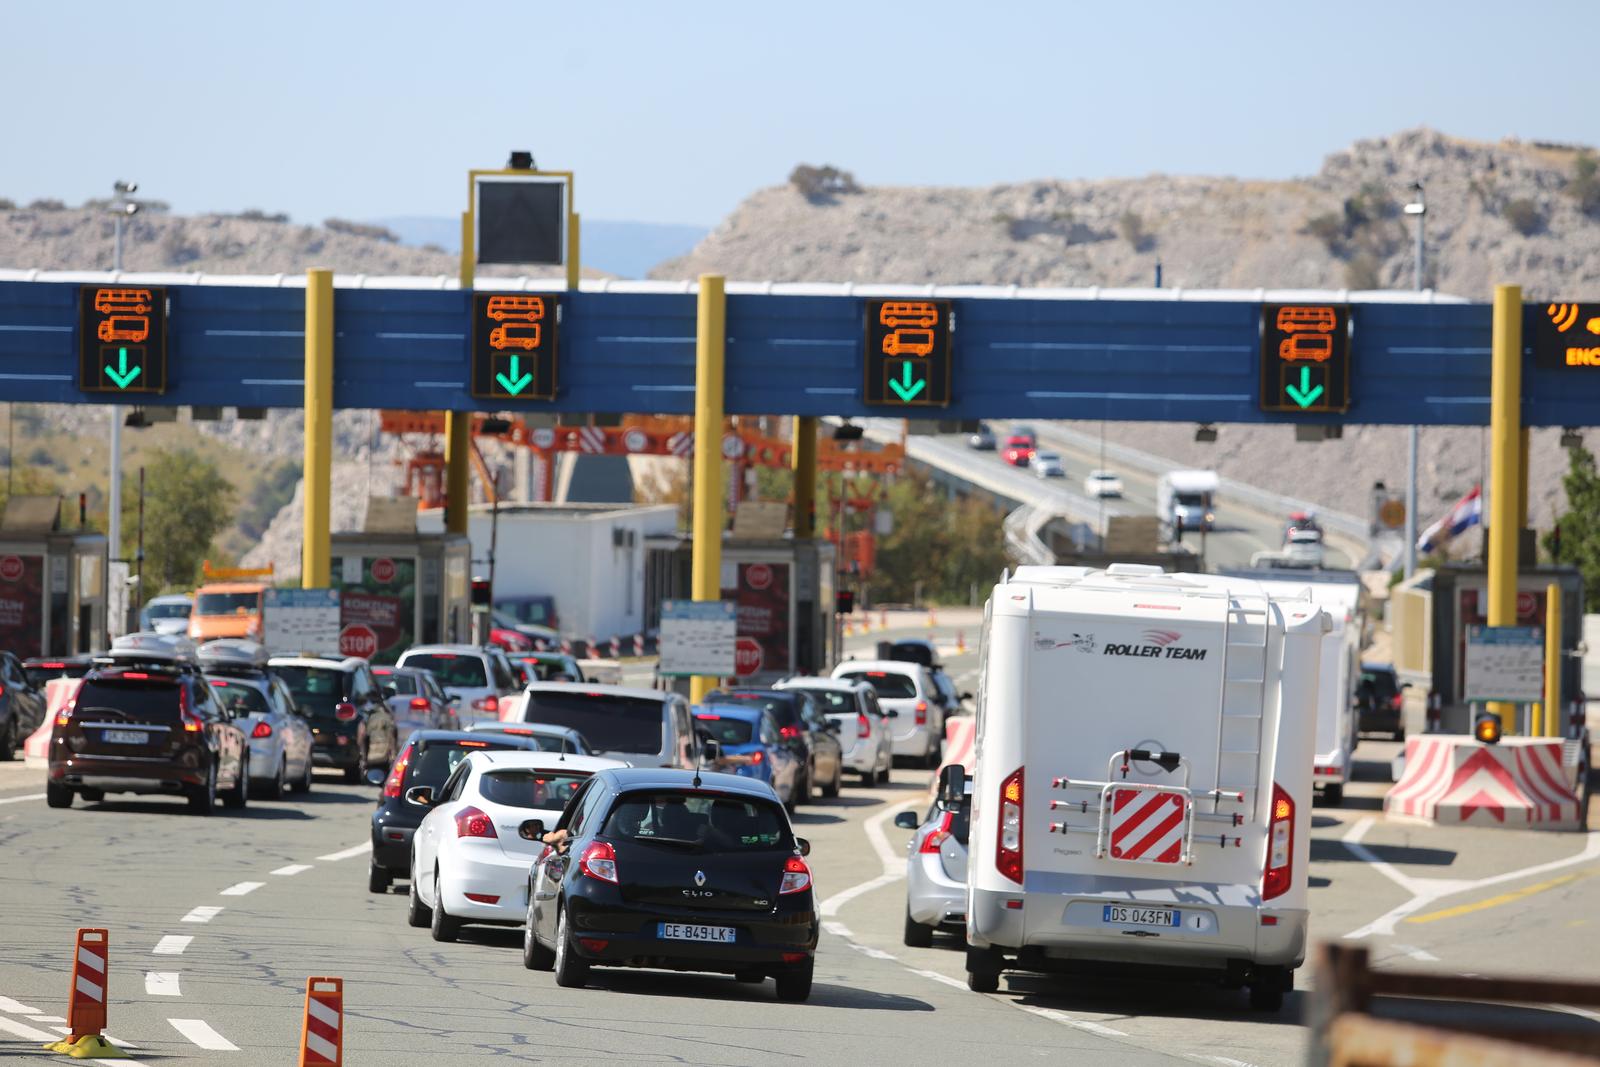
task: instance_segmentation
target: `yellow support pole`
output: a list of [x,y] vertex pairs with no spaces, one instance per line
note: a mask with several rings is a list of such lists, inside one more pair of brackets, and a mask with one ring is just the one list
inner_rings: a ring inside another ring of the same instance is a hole
[[1522,425],[1519,435],[1518,527],[1519,531],[1529,529],[1529,468],[1530,444],[1530,428]]
[[817,431],[818,421],[816,417],[796,416],[793,423],[792,469],[794,477],[793,502],[793,532],[796,540],[815,538],[815,492],[817,461]]
[[334,302],[333,271],[325,269],[310,269],[307,274],[304,341],[305,362],[304,379],[305,416],[303,473],[305,482],[301,576],[302,588],[327,588],[330,583],[331,545],[331,484],[334,336]]
[[471,449],[469,433],[471,421],[471,413],[447,411],[445,415],[446,425],[446,503],[445,526],[448,533],[463,534],[468,533],[470,453]]
[[569,230],[568,253],[566,266],[567,284],[569,291],[578,291],[580,284],[580,215],[572,211],[569,215]]
[[[1519,458],[1522,348],[1521,327],[1522,306],[1520,285],[1498,285],[1493,298],[1490,435],[1491,453],[1488,565],[1488,626],[1515,626],[1520,527],[1518,511],[1523,492],[1519,486],[1522,464]],[[1516,706],[1499,701],[1488,706],[1500,715],[1503,735],[1512,735],[1516,728]]]
[[[721,442],[724,414],[724,382],[726,306],[724,276],[704,274],[699,277],[697,312],[697,356],[696,363],[694,475],[692,533],[692,599],[696,601],[721,601],[721,544],[724,521]],[[696,676],[691,679],[691,702],[698,704],[717,682],[713,677]]]
[[460,287],[464,291],[469,291],[473,287],[475,279],[475,219],[473,210],[470,208],[461,214],[461,250],[459,268]]
[[1550,582],[1546,590],[1544,720],[1542,732],[1545,737],[1561,737],[1560,712],[1562,696],[1561,673],[1561,651],[1562,601],[1561,588],[1558,583]]

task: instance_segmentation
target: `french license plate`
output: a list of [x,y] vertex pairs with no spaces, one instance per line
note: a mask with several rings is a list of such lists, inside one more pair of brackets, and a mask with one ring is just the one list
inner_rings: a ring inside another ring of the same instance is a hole
[[726,943],[733,943],[736,939],[736,929],[729,927],[674,923],[658,923],[658,936],[663,939]]
[[102,735],[103,740],[108,743],[121,744],[142,744],[146,742],[147,736],[143,731],[113,730],[103,730]]
[[1115,905],[1105,905],[1103,913],[1103,922],[1125,925],[1134,925],[1168,927],[1178,927],[1181,921],[1181,914],[1178,910]]

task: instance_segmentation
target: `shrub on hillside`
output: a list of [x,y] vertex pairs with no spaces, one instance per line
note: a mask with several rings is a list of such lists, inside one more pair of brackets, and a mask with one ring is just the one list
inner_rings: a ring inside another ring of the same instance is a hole
[[1322,241],[1333,252],[1344,235],[1343,223],[1339,216],[1331,212],[1315,216],[1306,220],[1304,227],[1305,232]]
[[257,208],[249,208],[239,213],[236,217],[243,220],[254,221],[260,221],[272,223],[286,223],[290,220],[288,214],[283,212],[269,213]]
[[8,198],[0,197],[0,210],[15,210],[17,205],[14,201]]
[[1573,163],[1573,175],[1566,187],[1567,192],[1574,197],[1583,212],[1590,215],[1600,215],[1600,161],[1590,152],[1585,151],[1577,155]]
[[338,218],[328,218],[322,223],[326,229],[333,232],[371,239],[393,244],[399,243],[399,237],[392,231],[385,227],[373,224],[366,224]]
[[1345,269],[1345,287],[1354,290],[1372,290],[1381,288],[1379,273],[1380,262],[1369,253],[1363,252],[1355,255],[1347,263]]
[[1540,231],[1544,224],[1544,216],[1536,202],[1528,198],[1517,198],[1507,202],[1502,209],[1502,215],[1515,231],[1524,236],[1530,236]]
[[51,198],[41,198],[33,201],[28,205],[29,209],[44,212],[61,211],[66,209],[66,205],[62,200]]
[[792,170],[788,180],[811,203],[829,202],[839,195],[857,193],[861,191],[852,174],[828,164],[818,168],[807,164],[799,164]]
[[1141,252],[1148,251],[1155,243],[1155,237],[1145,230],[1142,218],[1136,211],[1128,210],[1120,216],[1118,224],[1119,233],[1135,250]]

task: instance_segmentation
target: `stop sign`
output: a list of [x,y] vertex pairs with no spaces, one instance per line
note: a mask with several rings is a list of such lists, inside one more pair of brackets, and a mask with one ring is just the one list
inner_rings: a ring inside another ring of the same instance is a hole
[[0,578],[9,581],[16,581],[22,577],[24,570],[24,565],[21,557],[11,555],[0,559]]
[[395,563],[391,558],[381,557],[372,561],[371,572],[374,582],[387,583],[394,579],[396,571]]
[[353,624],[342,628],[339,638],[339,650],[342,655],[369,658],[375,654],[378,648],[378,639],[374,630],[365,624]]
[[747,566],[745,572],[745,579],[749,587],[754,590],[765,590],[771,586],[773,577],[771,567],[763,563],[754,563]]
[[1534,592],[1518,591],[1516,599],[1516,612],[1519,619],[1533,618],[1537,610],[1537,598]]
[[753,674],[761,669],[763,662],[763,653],[760,644],[751,637],[739,637],[736,642],[735,653],[735,675],[744,676]]

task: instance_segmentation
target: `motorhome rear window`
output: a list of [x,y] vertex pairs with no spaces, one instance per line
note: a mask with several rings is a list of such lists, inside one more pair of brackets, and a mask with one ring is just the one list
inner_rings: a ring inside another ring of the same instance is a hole
[[900,673],[877,671],[844,672],[840,677],[852,681],[865,681],[872,686],[881,699],[914,699],[918,696],[915,684],[911,677]]

